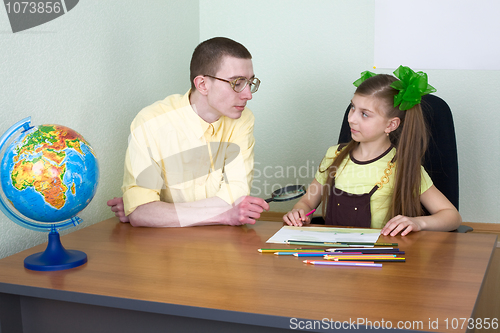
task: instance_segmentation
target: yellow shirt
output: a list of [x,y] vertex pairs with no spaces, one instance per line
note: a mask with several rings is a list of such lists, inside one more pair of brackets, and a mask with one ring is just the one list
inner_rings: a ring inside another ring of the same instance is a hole
[[124,179],[122,189],[126,216],[139,206],[150,202],[161,201],[175,203],[196,201],[216,196],[231,204],[240,197],[249,194],[253,177],[254,153],[254,138],[253,134],[254,116],[246,107],[239,119],[231,119],[223,116],[214,123],[206,123],[195,111],[196,107],[189,104],[189,91],[184,95],[172,95],[141,110],[132,123],[125,163]]
[[[396,149],[393,147],[377,158],[371,161],[363,162],[356,161],[351,157],[344,159],[340,166],[335,178],[335,187],[345,192],[355,194],[362,194],[370,192],[377,182],[381,182],[384,172],[388,165],[395,155]],[[394,187],[394,172],[397,164],[392,168],[392,173],[389,177],[389,181],[380,188],[377,189],[371,197],[370,203],[371,217],[371,228],[382,228],[387,222],[387,214],[391,200]],[[314,178],[321,184],[325,186],[327,178],[327,172],[320,172],[320,170],[325,170],[332,164],[338,145],[329,148]],[[432,186],[432,181],[422,165],[421,170],[421,194]]]

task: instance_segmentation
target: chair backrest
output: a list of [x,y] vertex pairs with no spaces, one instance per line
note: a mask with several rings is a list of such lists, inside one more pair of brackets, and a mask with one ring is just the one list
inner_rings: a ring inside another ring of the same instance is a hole
[[[428,147],[423,164],[434,184],[448,199],[458,210],[459,204],[459,186],[457,149],[454,125],[451,110],[447,103],[439,97],[431,94],[423,95],[421,104],[423,113],[429,129],[430,138]],[[338,143],[345,143],[351,140],[350,128],[347,121],[349,110],[349,106],[345,113],[339,137]]]

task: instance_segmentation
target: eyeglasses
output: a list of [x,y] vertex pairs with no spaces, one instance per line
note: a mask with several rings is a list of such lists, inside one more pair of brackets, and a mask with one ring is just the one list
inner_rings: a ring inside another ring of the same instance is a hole
[[255,78],[248,79],[244,77],[239,77],[231,81],[209,75],[203,75],[205,76],[229,83],[234,91],[238,93],[242,92],[246,87],[248,85],[250,85],[250,89],[251,93],[256,93],[260,85],[260,81],[259,79],[254,77]]

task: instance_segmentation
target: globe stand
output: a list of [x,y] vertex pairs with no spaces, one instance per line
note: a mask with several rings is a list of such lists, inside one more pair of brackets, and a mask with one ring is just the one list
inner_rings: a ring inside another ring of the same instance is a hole
[[53,271],[69,269],[83,265],[87,262],[87,256],[84,252],[76,250],[66,250],[63,246],[60,240],[60,236],[56,229],[52,229],[48,236],[48,244],[46,250],[26,257],[24,261],[24,267],[31,270],[42,271]]

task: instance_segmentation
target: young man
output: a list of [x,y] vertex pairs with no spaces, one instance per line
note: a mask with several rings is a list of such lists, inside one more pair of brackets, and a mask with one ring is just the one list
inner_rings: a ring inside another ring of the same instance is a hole
[[253,135],[254,117],[246,105],[261,83],[254,75],[251,55],[244,46],[228,38],[216,37],[199,44],[193,54],[190,67],[191,89],[184,95],[172,95],[143,109],[133,121],[125,163],[124,181],[122,186],[123,198],[109,199],[108,204],[122,222],[130,222],[133,226],[172,227],[217,224],[236,225],[253,224],[269,206],[263,199],[249,196],[253,174],[254,152],[254,139]]

